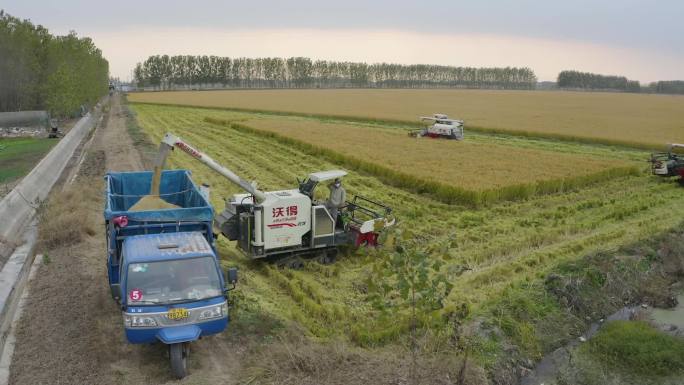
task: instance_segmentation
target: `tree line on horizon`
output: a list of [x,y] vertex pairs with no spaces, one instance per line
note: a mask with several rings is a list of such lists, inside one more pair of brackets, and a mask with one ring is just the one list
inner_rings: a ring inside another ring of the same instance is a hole
[[671,81],[661,81],[655,82],[650,84],[649,87],[652,91],[656,93],[669,94],[684,94],[684,81],[680,80],[673,80]]
[[109,63],[103,58],[101,50],[96,47],[90,38],[85,37],[79,38],[73,30],[67,36],[56,36],[40,25],[35,25],[28,20],[21,20],[0,10],[0,111],[39,110],[46,110],[55,116],[69,116],[77,112],[82,104],[93,104],[108,91]]
[[630,80],[623,76],[603,75],[593,73],[570,70],[566,70],[559,73],[557,80],[557,84],[558,88],[565,89],[596,90],[618,91],[627,92],[641,92],[641,87],[639,81]]
[[680,80],[661,81],[653,82],[643,87],[638,81],[630,80],[623,76],[606,75],[570,70],[559,72],[555,86],[560,89],[573,90],[617,91],[622,92],[670,94],[684,94],[684,81]]
[[156,89],[190,88],[219,85],[228,88],[478,88],[501,89],[534,89],[538,78],[531,69],[524,67],[486,68],[460,67],[422,64],[408,65],[385,63],[368,64],[361,62],[352,62],[316,60],[304,57],[276,58],[236,58],[201,55],[197,56],[185,55],[170,56],[166,55],[153,55],[135,66],[133,73],[136,85],[141,88],[149,87]]

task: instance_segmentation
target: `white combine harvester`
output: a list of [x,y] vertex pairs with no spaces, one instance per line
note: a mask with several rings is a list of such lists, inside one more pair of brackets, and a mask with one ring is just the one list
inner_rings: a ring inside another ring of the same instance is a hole
[[464,139],[464,120],[459,120],[449,119],[447,115],[443,114],[433,114],[432,118],[424,116],[419,119],[428,125],[425,128],[417,130],[410,130],[409,135],[413,137],[421,137],[442,138],[460,140]]
[[667,152],[659,152],[651,154],[652,172],[655,175],[665,177],[680,176],[679,182],[684,186],[684,155],[682,155],[682,151],[684,151],[684,144],[673,143],[668,145]]
[[318,257],[324,262],[333,261],[339,248],[349,246],[377,246],[380,233],[395,223],[391,208],[383,204],[358,195],[340,207],[339,215],[333,215],[325,203],[315,198],[316,186],[342,178],[348,173],[342,169],[311,173],[304,181],[300,181],[298,188],[265,192],[258,189],[255,182],[246,181],[205,154],[173,134],[167,133],[162,140],[155,167],[161,170],[170,151],[177,148],[203,163],[247,192],[235,194],[226,202],[225,209],[215,217],[214,225],[228,240],[237,241],[237,248],[253,259],[266,258],[295,267],[301,263],[297,257],[305,255]]

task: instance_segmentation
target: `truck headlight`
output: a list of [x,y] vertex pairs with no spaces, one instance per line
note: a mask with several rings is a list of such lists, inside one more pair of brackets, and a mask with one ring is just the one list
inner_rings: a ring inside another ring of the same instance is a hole
[[222,304],[202,310],[199,316],[199,320],[205,320],[223,317],[223,316],[227,314],[227,302],[222,303]]
[[124,315],[124,323],[126,328],[148,327],[152,327],[157,326],[157,322],[153,317],[141,315]]

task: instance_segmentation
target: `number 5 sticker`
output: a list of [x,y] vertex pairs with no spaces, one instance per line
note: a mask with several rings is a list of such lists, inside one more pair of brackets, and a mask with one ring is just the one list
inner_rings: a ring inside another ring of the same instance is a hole
[[131,301],[141,301],[143,297],[143,295],[142,290],[135,288],[137,289],[132,289],[129,293],[129,297]]

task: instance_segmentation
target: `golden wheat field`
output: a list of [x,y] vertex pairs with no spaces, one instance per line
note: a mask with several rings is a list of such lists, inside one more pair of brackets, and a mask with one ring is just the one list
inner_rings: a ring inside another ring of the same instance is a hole
[[237,91],[191,91],[134,93],[129,96],[129,101],[284,112],[415,122],[418,116],[438,112],[466,120],[466,127],[508,131],[520,133],[594,140],[601,142],[635,144],[658,146],[667,143],[684,141],[684,96],[607,93],[536,91],[453,90],[397,90],[340,89],[334,90],[259,90]]
[[315,145],[320,146],[370,162],[413,175],[476,191],[494,189],[512,185],[575,177],[594,173],[610,168],[630,165],[626,161],[620,160],[538,150],[475,142],[411,138],[402,130],[376,129],[348,124],[326,123],[308,119],[295,120],[291,119],[263,118],[243,122],[250,127],[273,132]]

